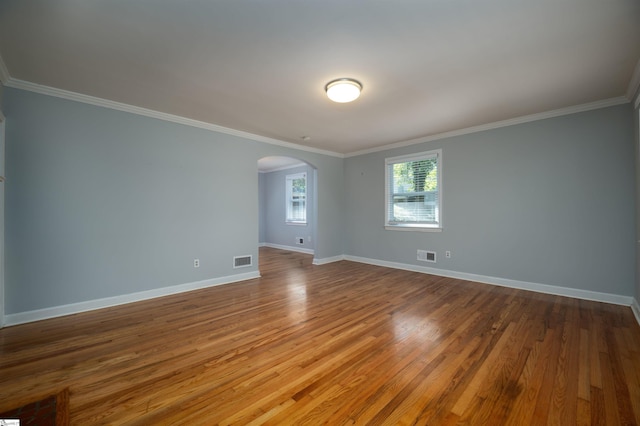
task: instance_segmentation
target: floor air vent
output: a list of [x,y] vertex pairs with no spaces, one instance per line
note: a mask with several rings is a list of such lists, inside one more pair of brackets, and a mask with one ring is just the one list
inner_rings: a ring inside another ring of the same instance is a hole
[[252,266],[252,258],[251,254],[246,256],[235,256],[234,259],[234,268],[238,268],[243,267]]

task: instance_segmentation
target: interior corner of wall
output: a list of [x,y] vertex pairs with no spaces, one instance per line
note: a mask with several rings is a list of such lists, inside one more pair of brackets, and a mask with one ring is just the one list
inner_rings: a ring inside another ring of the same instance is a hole
[[639,326],[640,324],[640,305],[637,298],[634,298],[632,304],[631,303],[631,308],[638,324]]

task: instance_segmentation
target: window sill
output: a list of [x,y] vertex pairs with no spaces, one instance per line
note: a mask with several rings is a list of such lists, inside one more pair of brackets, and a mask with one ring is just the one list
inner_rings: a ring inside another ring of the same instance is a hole
[[307,223],[305,222],[285,222],[286,225],[301,226],[307,226]]
[[424,226],[412,225],[385,225],[385,230],[402,231],[427,232],[442,232],[443,228],[440,226],[428,227]]

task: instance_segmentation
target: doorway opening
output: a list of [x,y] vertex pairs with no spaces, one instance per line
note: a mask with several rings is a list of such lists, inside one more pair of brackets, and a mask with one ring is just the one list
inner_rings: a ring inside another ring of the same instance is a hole
[[317,229],[317,169],[312,165],[297,158],[281,156],[268,156],[258,160],[259,198],[259,232],[258,239],[260,247],[269,247],[309,254],[315,254]]

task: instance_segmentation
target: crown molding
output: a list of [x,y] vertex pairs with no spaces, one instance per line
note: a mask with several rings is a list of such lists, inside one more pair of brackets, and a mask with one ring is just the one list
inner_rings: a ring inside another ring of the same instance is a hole
[[636,109],[640,103],[640,60],[638,60],[635,67],[627,89],[626,96],[630,102],[633,102]]
[[10,79],[10,75],[8,70],[3,60],[1,54],[0,56],[0,81],[3,85],[7,85],[7,84]]
[[326,155],[340,158],[344,158],[343,154],[331,151],[314,148],[283,141],[254,134],[184,117],[118,102],[70,91],[55,88],[13,78],[9,78],[5,85],[9,87],[74,101],[148,117],[175,123],[239,137],[255,141],[302,151]]
[[[635,108],[640,102],[640,60],[635,69],[627,91],[627,95],[603,100],[514,118],[451,131],[385,145],[377,147],[344,154],[296,144],[254,134],[184,117],[96,97],[42,85],[22,80],[11,78],[0,56],[0,80],[5,86],[55,97],[107,108],[216,132],[287,148],[341,158],[346,158],[424,143],[437,140],[526,123],[603,108],[629,103],[631,99],[628,95],[635,90]],[[6,74],[6,81],[1,80]]]
[[369,149],[352,152],[344,155],[345,158],[414,145],[437,140],[490,130],[541,120],[608,107],[629,103],[629,100],[624,96],[563,108],[509,119],[461,129],[436,134],[428,136],[395,143]]

